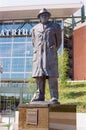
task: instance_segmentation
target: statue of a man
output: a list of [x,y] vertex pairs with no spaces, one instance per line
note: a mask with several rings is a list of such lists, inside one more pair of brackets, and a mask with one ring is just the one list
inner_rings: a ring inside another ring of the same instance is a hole
[[58,61],[57,50],[59,49],[61,42],[61,29],[59,25],[55,22],[48,21],[51,15],[51,13],[46,9],[44,8],[39,12],[38,17],[40,19],[40,23],[36,25],[36,26],[32,28],[32,41],[34,49],[33,56],[33,64],[32,77],[37,79],[36,80],[37,90],[35,96],[32,98],[32,102],[37,101],[44,101],[45,99],[45,83],[46,79],[48,79],[50,92],[51,98],[51,103],[54,104],[59,104],[58,97],[58,80],[57,82],[58,74]]

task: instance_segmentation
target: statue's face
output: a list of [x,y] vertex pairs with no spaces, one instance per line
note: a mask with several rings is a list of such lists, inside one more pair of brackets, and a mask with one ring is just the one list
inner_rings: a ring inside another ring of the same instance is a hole
[[42,13],[44,14],[40,14],[40,22],[43,24],[47,24],[48,21],[50,17],[48,13]]

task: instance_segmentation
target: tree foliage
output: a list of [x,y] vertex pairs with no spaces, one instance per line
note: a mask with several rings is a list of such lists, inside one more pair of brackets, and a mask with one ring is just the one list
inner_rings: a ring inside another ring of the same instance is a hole
[[69,69],[68,64],[68,59],[69,61],[68,54],[68,53],[66,49],[64,49],[62,53],[63,54],[59,54],[58,59],[58,65],[59,79],[60,85],[65,86],[67,84],[68,74],[67,73]]

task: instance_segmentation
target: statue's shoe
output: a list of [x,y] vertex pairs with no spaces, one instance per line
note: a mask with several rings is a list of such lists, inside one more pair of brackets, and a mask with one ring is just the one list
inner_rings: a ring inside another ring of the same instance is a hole
[[43,97],[38,94],[40,93],[35,93],[31,100],[31,102],[40,101],[44,101],[44,98]]
[[60,103],[56,98],[52,98],[50,102],[50,104],[60,104]]
[[44,101],[44,99],[38,98],[34,98],[30,101],[32,102],[39,101]]

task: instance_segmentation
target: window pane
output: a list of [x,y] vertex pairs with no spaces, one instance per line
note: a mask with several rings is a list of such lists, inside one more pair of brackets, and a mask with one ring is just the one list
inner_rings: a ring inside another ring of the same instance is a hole
[[11,44],[0,44],[0,57],[10,57],[11,55]]
[[21,79],[19,80],[24,79],[24,74],[22,73],[18,74],[20,73],[14,73],[16,74],[12,74],[11,77],[13,79]]
[[33,48],[32,43],[27,43],[27,47],[26,56],[30,56],[30,58],[33,54]]
[[8,73],[2,73],[1,75],[1,79],[5,79],[3,80],[7,79],[10,79],[10,74]]
[[28,79],[32,77],[32,73],[26,73],[25,75],[25,79]]
[[20,57],[25,55],[25,43],[19,44],[15,44],[14,42],[13,47],[13,56],[19,56]]
[[13,40],[15,42],[25,42],[26,38],[27,37],[14,37]]
[[5,30],[8,29],[6,30],[10,29],[10,31],[13,27],[13,24],[9,23],[4,24],[2,25],[4,30]]
[[26,59],[22,58],[13,58],[12,65],[12,72],[24,72],[24,60]]
[[27,58],[26,61],[26,72],[31,72],[32,70],[32,58]]
[[7,38],[9,37],[5,38],[1,38],[0,36],[0,42],[12,42],[12,38]]
[[0,60],[3,66],[3,72],[10,72],[10,58],[1,58]]
[[32,37],[27,37],[27,42],[31,42],[32,41]]

